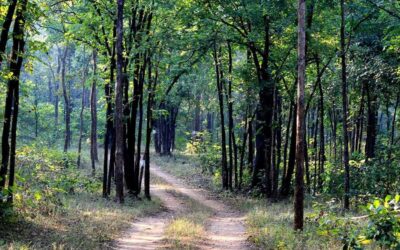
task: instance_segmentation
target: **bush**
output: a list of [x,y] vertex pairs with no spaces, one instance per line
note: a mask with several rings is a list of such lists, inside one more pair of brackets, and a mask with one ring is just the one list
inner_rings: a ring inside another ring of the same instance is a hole
[[337,217],[335,213],[326,213],[324,208],[309,218],[313,221],[316,222],[318,227],[317,231],[320,236],[338,237],[344,245],[343,249],[363,249],[364,246],[369,245],[378,245],[384,249],[398,249],[400,246],[400,195],[396,195],[393,200],[391,196],[387,196],[384,200],[380,199],[376,199],[371,203],[364,207],[367,216],[352,218]]
[[68,153],[66,154],[59,150],[30,146],[24,146],[17,151],[16,162],[16,184],[13,191],[14,197],[14,206],[18,212],[29,214],[33,214],[37,212],[44,214],[52,214],[57,209],[62,208],[63,204],[62,195],[66,194],[73,194],[80,190],[84,190],[92,192],[99,190],[100,184],[91,177],[85,176],[82,172],[77,170],[75,164],[77,157],[77,153]]

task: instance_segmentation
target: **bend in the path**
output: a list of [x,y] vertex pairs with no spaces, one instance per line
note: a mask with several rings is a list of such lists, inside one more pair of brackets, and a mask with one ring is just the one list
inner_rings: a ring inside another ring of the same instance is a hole
[[116,241],[115,246],[116,249],[130,249],[141,250],[160,249],[165,248],[164,232],[168,223],[172,220],[174,216],[185,213],[186,207],[182,199],[172,194],[176,192],[183,195],[211,209],[215,213],[207,222],[207,240],[199,249],[218,249],[241,250],[250,249],[245,233],[244,216],[219,201],[208,198],[210,196],[206,190],[189,187],[175,177],[161,170],[158,166],[152,165],[152,173],[161,179],[169,185],[152,185],[152,194],[160,198],[167,210],[159,214],[148,217],[142,218],[132,223],[131,228],[125,233],[123,237]]
[[208,242],[200,249],[236,249],[241,250],[250,249],[250,246],[247,241],[244,215],[238,212],[234,211],[229,207],[219,201],[208,198],[210,196],[206,190],[193,188],[189,187],[173,176],[161,170],[158,166],[152,165],[152,172],[175,188],[179,192],[204,205],[212,209],[215,213],[213,217],[209,219],[207,224]]

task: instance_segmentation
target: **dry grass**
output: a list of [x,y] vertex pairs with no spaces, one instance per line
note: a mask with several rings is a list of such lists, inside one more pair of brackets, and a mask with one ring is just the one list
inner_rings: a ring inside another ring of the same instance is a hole
[[168,249],[197,249],[201,242],[202,242],[206,239],[205,236],[205,224],[208,218],[212,215],[212,211],[208,208],[197,202],[189,198],[174,191],[168,191],[170,192],[184,202],[183,202],[186,206],[184,213],[180,214],[170,222],[167,226],[165,233],[165,240]]
[[19,216],[15,218],[7,223],[0,223],[0,249],[107,249],[119,233],[127,228],[130,222],[139,217],[159,211],[161,207],[159,200],[151,201],[134,201],[128,198],[125,204],[120,205],[112,200],[108,200],[101,198],[100,194],[79,193],[74,195],[69,195],[64,198],[64,206],[60,208],[51,215],[32,214],[28,217]]
[[[125,203],[121,205],[114,201],[113,195],[110,199],[102,198],[101,191],[96,188],[93,192],[85,191],[85,189],[78,189],[72,194],[61,194],[59,204],[52,204],[51,209],[44,207],[41,209],[29,210],[29,207],[16,207],[13,216],[8,216],[7,221],[0,221],[0,249],[110,249],[114,239],[129,227],[132,221],[138,218],[159,212],[164,209],[159,199],[154,197],[152,201],[147,201],[146,199],[138,200],[126,197]],[[91,172],[88,159],[88,152],[84,151],[82,161],[84,169],[79,169],[87,176],[91,176]],[[98,168],[96,177],[91,177],[101,190],[101,174],[102,169]],[[103,156],[100,152],[99,157]]]
[[266,205],[260,205],[256,206],[247,213],[247,232],[249,236],[249,240],[255,245],[263,249],[341,249],[342,247],[339,241],[321,236],[316,233],[316,228],[312,225],[306,223],[304,231],[300,233],[293,230],[293,211],[292,204],[288,202],[282,202],[280,203],[273,203]]

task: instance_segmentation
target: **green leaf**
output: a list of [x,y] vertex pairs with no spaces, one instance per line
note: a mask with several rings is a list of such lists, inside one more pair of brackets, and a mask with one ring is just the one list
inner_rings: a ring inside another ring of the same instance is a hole
[[378,208],[380,205],[381,204],[379,200],[374,200],[373,204],[375,208]]
[[34,194],[34,197],[36,201],[40,201],[42,197],[41,193],[38,191],[37,190]]

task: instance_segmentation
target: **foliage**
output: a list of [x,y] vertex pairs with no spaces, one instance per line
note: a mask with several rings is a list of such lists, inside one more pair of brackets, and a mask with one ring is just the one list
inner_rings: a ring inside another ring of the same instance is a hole
[[383,200],[379,199],[374,199],[373,202],[362,208],[366,211],[366,216],[354,217],[340,217],[335,213],[329,212],[329,207],[322,208],[319,204],[317,211],[309,216],[309,221],[317,224],[317,231],[320,236],[325,237],[337,237],[343,244],[345,249],[362,249],[366,246],[371,245],[378,245],[385,249],[395,249],[400,246],[400,219],[399,215],[400,211],[400,195],[396,195],[395,198],[388,196]]
[[39,212],[45,214],[51,214],[63,207],[63,196],[67,194],[72,194],[83,191],[92,192],[97,192],[101,184],[90,176],[84,174],[76,169],[76,153],[68,153],[66,154],[61,151],[56,149],[42,148],[35,145],[21,147],[17,152],[17,162],[18,166],[16,174],[17,185],[13,191],[14,199],[14,205],[17,211],[23,214],[30,214]]
[[204,131],[202,132],[197,132],[191,139],[189,143],[187,143],[186,152],[192,154],[198,154],[200,162],[203,169],[203,172],[213,174],[219,169],[220,163],[220,156],[221,148],[219,144],[213,142],[210,132]]

